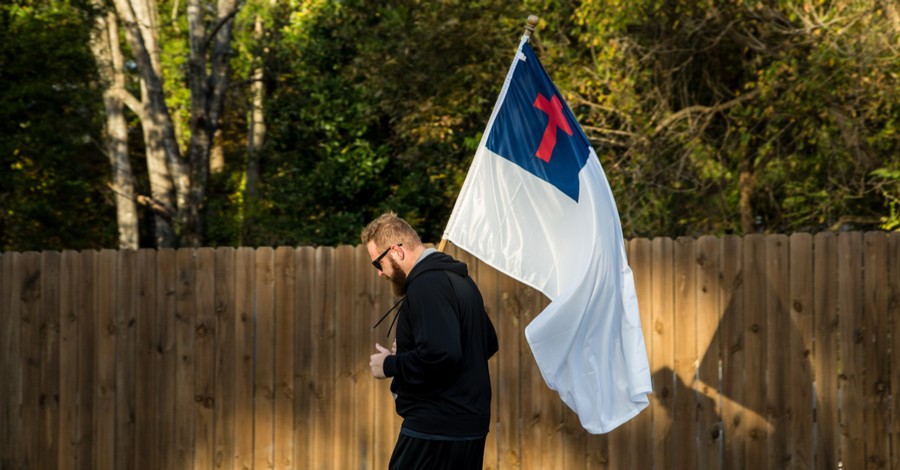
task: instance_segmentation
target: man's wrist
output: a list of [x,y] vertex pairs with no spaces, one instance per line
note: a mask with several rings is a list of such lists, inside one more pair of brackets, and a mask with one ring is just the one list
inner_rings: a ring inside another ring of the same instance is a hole
[[396,362],[397,358],[396,355],[388,355],[385,359],[383,365],[383,372],[386,377],[392,377],[396,375]]

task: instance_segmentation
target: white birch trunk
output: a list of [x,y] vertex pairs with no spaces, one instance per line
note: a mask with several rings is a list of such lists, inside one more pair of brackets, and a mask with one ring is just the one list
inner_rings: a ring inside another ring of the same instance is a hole
[[106,116],[105,133],[105,148],[111,164],[113,180],[111,186],[114,192],[117,212],[118,243],[119,249],[137,249],[139,245],[139,231],[133,174],[128,153],[127,123],[124,114],[124,104],[121,96],[124,91],[124,61],[118,41],[118,27],[115,14],[110,13],[97,16],[91,42],[92,50],[104,88],[103,96]]
[[[190,189],[190,180],[187,165],[181,158],[170,113],[165,101],[158,37],[157,3],[153,0],[114,0],[117,13],[125,28],[127,40],[137,64],[142,82],[142,105],[139,111],[147,152],[147,162],[150,175],[152,195],[156,206],[162,209],[157,211],[156,222],[157,247],[174,247],[176,243],[176,232],[184,222],[184,210]],[[174,228],[169,218],[174,214],[176,223]]]

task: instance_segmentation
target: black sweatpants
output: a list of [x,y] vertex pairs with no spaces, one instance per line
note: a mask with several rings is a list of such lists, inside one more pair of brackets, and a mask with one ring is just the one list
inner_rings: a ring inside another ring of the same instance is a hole
[[472,440],[452,441],[419,439],[400,434],[392,455],[388,470],[478,470],[482,469],[486,437]]

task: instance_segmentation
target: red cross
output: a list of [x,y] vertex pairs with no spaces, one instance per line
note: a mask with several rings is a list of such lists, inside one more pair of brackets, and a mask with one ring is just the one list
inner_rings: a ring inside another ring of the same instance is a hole
[[536,156],[545,162],[549,163],[556,144],[556,130],[560,129],[570,136],[574,135],[562,111],[562,105],[558,97],[555,95],[548,101],[543,95],[539,93],[534,103],[534,106],[548,115],[548,122],[544,132],[540,146],[536,152]]

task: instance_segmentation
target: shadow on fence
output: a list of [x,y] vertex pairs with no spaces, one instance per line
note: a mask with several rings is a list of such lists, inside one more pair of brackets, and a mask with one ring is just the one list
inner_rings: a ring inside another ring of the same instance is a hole
[[[324,247],[1,253],[0,267],[0,468],[154,468],[385,468],[400,425],[386,383],[372,379],[366,366],[375,342],[388,343],[383,330],[370,327],[393,303],[388,284],[376,278],[364,247]],[[900,468],[899,410],[891,390],[900,390],[900,374],[890,374],[900,363],[900,334],[893,334],[900,314],[900,233],[872,232],[629,240],[627,249],[635,280],[654,385],[650,408],[607,435],[590,435],[581,428],[575,415],[545,386],[524,339],[524,327],[547,305],[547,299],[451,246],[448,251],[469,264],[500,336],[501,350],[491,361],[494,419],[485,454],[485,468],[541,469]]]

